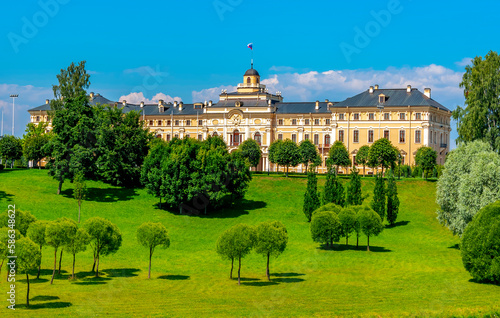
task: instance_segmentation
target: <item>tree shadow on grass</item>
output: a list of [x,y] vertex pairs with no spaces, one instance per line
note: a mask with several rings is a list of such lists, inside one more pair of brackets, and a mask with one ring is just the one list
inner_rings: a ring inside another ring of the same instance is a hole
[[[138,195],[136,189],[126,188],[87,188],[88,192],[85,201],[106,202],[111,202],[126,201],[131,200]],[[73,199],[73,189],[67,189],[60,192],[64,197]]]
[[491,285],[496,286],[500,288],[500,285],[492,282],[491,281],[483,280],[479,280],[475,278],[471,278],[473,279],[469,279],[469,283],[470,282],[478,284],[487,285]]
[[[92,277],[90,278],[85,278],[82,280],[78,281],[74,281],[71,283],[78,285],[101,285],[106,284],[109,280],[110,282],[111,278],[105,277]],[[75,274],[76,278],[77,277],[79,276]]]
[[450,249],[455,249],[460,250],[459,244],[458,243],[451,246],[447,247]]
[[274,281],[272,282],[283,283],[296,283],[305,281],[304,279],[296,277],[287,277],[283,278],[277,278],[271,279]]
[[61,299],[57,296],[39,295],[40,296],[36,296],[30,299],[30,301],[45,301],[56,300]]
[[263,287],[265,286],[278,285],[278,283],[274,281],[261,281],[243,282],[242,280],[241,284],[247,286]]
[[[30,284],[34,284],[45,283],[49,281],[49,279],[41,278],[38,279],[34,278],[30,278]],[[25,279],[20,279],[16,281],[23,283],[27,283],[27,280]]]
[[1,191],[0,192],[0,201],[3,201],[4,200],[8,202],[12,201],[12,197],[14,197],[14,195],[6,193],[7,192]]
[[[235,218],[244,215],[249,214],[249,211],[254,210],[262,209],[266,207],[267,203],[263,201],[257,201],[244,199],[236,202],[231,206],[223,207],[216,209],[209,207],[207,207],[206,215],[202,202],[197,202],[201,208],[194,208],[194,202],[188,202],[183,208],[183,213],[181,214],[179,208],[169,208],[167,204],[162,204],[162,209],[173,214],[182,215],[204,218]],[[159,209],[158,204],[154,204],[153,206],[155,209]]]
[[175,280],[187,280],[191,277],[190,276],[182,275],[163,275],[156,278],[160,279]]
[[135,277],[139,275],[135,273],[140,271],[140,269],[134,268],[118,268],[116,269],[110,269],[102,270],[99,272],[105,273],[107,278],[116,277]]
[[30,306],[26,308],[26,304],[22,304],[16,305],[16,309],[19,308],[23,308],[28,310],[47,309],[53,309],[66,308],[72,306],[72,303],[68,302],[47,302],[49,303],[34,304],[30,304]]
[[271,273],[270,275],[274,277],[292,277],[305,276],[305,274],[292,272],[288,272],[290,273]]
[[388,229],[397,227],[401,226],[405,226],[411,222],[409,221],[399,221],[397,222],[392,225],[389,224],[384,227]]
[[[355,251],[366,252],[367,250],[366,246],[364,245],[359,245],[359,248],[354,245],[337,244],[332,247],[325,245],[327,244],[322,244],[318,249],[330,251],[339,251],[337,252],[348,251],[352,250]],[[370,252],[392,252],[392,250],[388,249],[384,248],[386,247],[372,246],[370,244]]]

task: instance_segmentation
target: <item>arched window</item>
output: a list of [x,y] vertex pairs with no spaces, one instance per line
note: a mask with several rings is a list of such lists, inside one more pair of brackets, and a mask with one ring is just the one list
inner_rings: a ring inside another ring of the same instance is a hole
[[247,83],[250,84],[251,82],[251,81],[250,77],[247,77]]
[[260,145],[261,143],[261,134],[258,132],[256,132],[254,136],[255,141]]
[[326,145],[330,145],[330,136],[328,133],[326,136],[325,134],[324,140],[324,144]]
[[232,139],[231,144],[234,146],[238,146],[240,142],[240,135],[238,130],[234,130],[232,137],[231,135]]
[[259,78],[257,78],[256,81],[256,83],[259,83]]

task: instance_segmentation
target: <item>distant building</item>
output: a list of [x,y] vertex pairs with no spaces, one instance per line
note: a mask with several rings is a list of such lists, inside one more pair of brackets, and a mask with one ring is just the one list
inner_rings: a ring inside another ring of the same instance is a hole
[[[375,85],[360,93],[341,102],[324,101],[302,102],[284,102],[280,92],[272,95],[260,81],[260,74],[252,67],[243,74],[243,83],[238,84],[236,92],[222,92],[217,103],[211,101],[188,104],[181,102],[165,103],[161,100],[156,104],[131,104],[124,100],[120,102],[111,101],[98,94],[90,93],[89,98],[91,104],[102,104],[115,105],[123,108],[125,112],[135,110],[143,114],[145,125],[159,137],[167,141],[175,137],[181,138],[188,137],[204,140],[210,135],[217,135],[223,138],[231,151],[237,148],[241,142],[249,138],[255,139],[262,146],[263,158],[256,170],[264,171],[277,169],[268,160],[268,148],[275,139],[290,139],[298,143],[308,138],[317,146],[323,160],[319,172],[326,172],[325,160],[331,145],[334,141],[339,140],[345,144],[353,161],[359,148],[364,145],[370,145],[379,138],[387,138],[400,150],[405,164],[415,165],[414,157],[417,149],[422,146],[430,146],[438,152],[437,162],[442,165],[449,150],[451,111],[431,98],[431,88],[425,88],[423,93],[409,85],[401,89],[385,89]],[[29,110],[31,122],[36,123],[50,120],[47,113],[50,109],[49,100],[45,104]],[[304,167],[300,165],[294,170],[302,172]],[[367,169],[367,173],[373,173],[372,169]]]

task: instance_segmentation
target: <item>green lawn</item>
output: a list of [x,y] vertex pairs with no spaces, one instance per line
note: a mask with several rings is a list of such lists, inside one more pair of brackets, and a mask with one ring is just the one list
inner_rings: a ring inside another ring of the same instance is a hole
[[[102,278],[94,279],[89,272],[92,266],[92,253],[88,251],[77,255],[77,281],[68,280],[71,263],[69,255],[63,255],[63,268],[66,272],[49,285],[54,251],[44,247],[41,280],[31,285],[32,309],[19,308],[14,313],[7,311],[5,267],[0,275],[0,289],[3,293],[0,316],[94,316],[98,315],[119,316],[335,316],[479,316],[500,311],[500,286],[475,283],[462,266],[460,252],[455,245],[460,241],[436,221],[435,183],[422,180],[405,180],[398,183],[401,204],[397,227],[385,229],[380,236],[371,239],[371,252],[366,252],[366,237],[360,238],[361,248],[339,246],[334,250],[325,250],[311,240],[308,223],[301,210],[306,178],[299,176],[290,177],[255,175],[245,199],[232,210],[224,210],[206,217],[181,215],[156,208],[157,200],[142,189],[132,190],[112,187],[99,182],[87,182],[93,196],[82,204],[82,222],[93,216],[102,216],[117,224],[123,235],[123,244],[117,254],[101,258]],[[265,281],[265,257],[252,253],[242,261],[242,286],[228,279],[230,263],[221,260],[215,252],[215,241],[222,231],[237,223],[255,224],[268,220],[280,220],[288,229],[289,243],[286,251],[278,258],[271,261],[272,282]],[[72,183],[64,183],[62,195],[56,196],[57,183],[42,170],[5,170],[0,175],[0,203],[4,211],[8,204],[15,204],[18,209],[30,211],[39,219],[51,220],[64,216],[77,219],[77,202],[72,197]],[[136,228],[145,221],[162,222],[169,230],[172,245],[166,250],[157,249],[153,258],[152,279],[147,279],[148,251],[138,245],[135,236]],[[19,306],[25,303],[26,279],[18,275],[17,296]],[[372,194],[374,179],[363,179],[363,192]],[[326,181],[320,177],[320,189]]]

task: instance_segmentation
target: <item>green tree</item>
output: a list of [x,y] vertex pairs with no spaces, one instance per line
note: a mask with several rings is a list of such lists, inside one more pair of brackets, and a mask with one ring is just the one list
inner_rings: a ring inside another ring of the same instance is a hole
[[241,152],[244,159],[248,160],[250,166],[253,167],[257,167],[261,159],[262,155],[262,153],[260,145],[253,139],[248,139],[239,145],[239,149]]
[[312,220],[310,228],[313,241],[317,242],[324,243],[328,246],[333,247],[333,242],[338,242],[341,236],[342,232],[342,228],[338,217],[336,212],[326,211],[314,213]]
[[362,191],[361,186],[361,181],[358,170],[357,170],[355,166],[351,171],[350,176],[351,179],[347,187],[347,196],[346,201],[347,205],[361,205],[363,201]]
[[337,205],[334,203],[329,203],[324,205],[323,205],[313,211],[313,215],[318,212],[327,211],[333,212],[338,215],[339,215],[343,208],[341,206]]
[[365,146],[360,147],[356,155],[356,163],[363,166],[363,176],[365,176],[365,166],[368,164],[369,160],[369,155],[370,147],[367,145],[363,145]]
[[[16,209],[15,212],[15,228],[22,234],[20,235],[26,236],[30,226],[33,222],[37,221],[36,217],[29,212]],[[9,216],[8,211],[6,211],[0,214],[0,227],[6,227],[10,224],[9,220],[11,220]]]
[[382,166],[382,176],[384,172],[384,168],[388,168],[394,166],[397,159],[397,149],[393,146],[389,140],[385,138],[381,138],[373,143],[374,144],[370,147],[369,154],[369,158],[368,162],[370,166],[375,167]]
[[371,206],[375,212],[377,212],[383,222],[386,214],[386,196],[385,183],[382,174],[377,174],[375,186],[374,191],[374,195],[373,200]]
[[91,238],[90,245],[94,253],[94,263],[92,271],[95,269],[95,276],[99,277],[99,271],[100,255],[108,255],[116,252],[120,248],[122,241],[122,235],[118,228],[108,220],[100,217],[93,217],[83,223],[83,228],[86,229]]
[[[220,251],[224,253],[225,257],[238,258],[239,263],[238,272],[238,285],[240,285],[241,259],[250,253],[254,245],[255,239],[255,229],[252,227],[245,224],[237,224],[230,228],[227,234],[221,236],[224,240],[219,240],[217,249],[219,252],[219,245],[220,247]],[[232,266],[231,271],[232,273]]]
[[268,152],[269,161],[274,164],[278,164],[278,156],[279,150],[284,141],[277,139],[271,143],[269,147]]
[[74,235],[70,237],[68,242],[64,248],[71,254],[73,258],[72,267],[72,279],[75,279],[74,270],[75,270],[76,256],[77,253],[85,251],[87,246],[91,240],[90,236],[84,228],[79,228],[74,234]]
[[50,155],[47,150],[46,146],[49,142],[53,134],[51,132],[46,134],[46,130],[48,126],[48,122],[41,122],[36,125],[33,123],[28,123],[26,130],[26,133],[23,137],[23,153],[24,157],[28,160],[33,160],[35,165],[39,165],[38,166],[40,170],[40,160]]
[[491,282],[495,284],[500,284],[500,200],[484,207],[475,215],[473,219],[465,229],[460,246],[462,255],[462,259],[465,269],[470,272],[473,278],[479,281]]
[[383,231],[383,227],[382,220],[379,215],[379,214],[374,211],[370,209],[364,209],[359,212],[359,219],[360,227],[363,232],[367,237],[367,251],[370,251],[369,244],[370,236],[377,236]]
[[140,182],[141,167],[149,151],[149,144],[153,137],[153,133],[148,131],[141,120],[141,114],[135,111],[131,111],[124,113],[122,108],[106,106],[108,107],[96,107],[96,142],[95,146],[97,173],[102,180],[117,186],[131,187],[138,186]]
[[500,85],[500,57],[497,52],[491,51],[483,58],[477,55],[471,62],[471,65],[466,66],[460,87],[464,89],[465,104],[465,108],[458,106],[453,113],[453,118],[457,120],[458,143],[469,142],[476,140],[483,140],[489,143],[496,152],[500,151],[500,101],[499,97]]
[[437,181],[436,200],[440,207],[437,212],[439,222],[446,226],[455,234],[461,236],[467,225],[481,208],[500,199],[500,155],[494,151],[488,143],[479,140],[473,142],[462,144],[448,154],[442,175]]
[[251,173],[250,173],[248,164],[242,156],[240,151],[233,151],[229,157],[229,162],[227,163],[226,178],[227,182],[225,187],[226,187],[231,196],[231,202],[234,202],[234,200],[242,200],[247,190],[252,177]]
[[308,173],[308,178],[306,191],[304,197],[303,212],[310,223],[313,211],[317,209],[320,205],[320,201],[317,189],[317,178],[313,167],[311,167]]
[[329,156],[327,160],[327,164],[330,165],[334,165],[335,167],[335,173],[338,174],[338,168],[341,167],[347,167],[351,165],[351,162],[349,158],[349,154],[346,147],[345,146],[341,141],[337,140],[332,146],[329,151]]
[[345,205],[345,193],[344,188],[338,177],[331,166],[329,166],[326,178],[325,188],[323,194],[323,204],[331,203],[335,203],[336,205],[343,206]]
[[272,222],[262,222],[256,226],[256,230],[255,249],[256,253],[261,254],[267,257],[267,261],[266,274],[268,280],[270,281],[269,260],[271,256],[279,256],[285,249],[287,245],[288,239],[288,235],[287,231],[285,227],[282,223],[278,221]]
[[[27,235],[31,240],[39,246],[40,256],[41,259],[42,257],[42,248],[47,244],[45,238],[45,236],[46,228],[49,223],[48,221],[39,220],[34,222],[30,225],[28,230]],[[39,279],[39,277],[41,269],[41,264],[38,268],[37,279]]]
[[289,139],[284,140],[278,148],[277,153],[273,155],[279,165],[286,167],[286,177],[288,177],[288,171],[290,166],[294,167],[298,165],[301,161],[301,155],[298,147],[296,143]]
[[82,201],[86,198],[88,191],[85,180],[82,174],[78,173],[79,174],[76,174],[73,182],[75,187],[73,193],[74,197],[77,201],[78,205],[78,223],[80,223],[81,209],[81,205]]
[[139,227],[137,231],[137,239],[139,244],[149,249],[149,262],[148,279],[150,279],[151,273],[151,259],[154,251],[157,246],[162,247],[166,249],[170,246],[170,240],[167,229],[164,225],[160,223],[146,222]]
[[39,266],[41,261],[41,256],[39,251],[37,245],[28,238],[22,238],[16,242],[16,271],[20,273],[25,273],[27,280],[27,297],[26,299],[27,303],[27,307],[29,307],[29,297],[30,287],[29,272]]
[[219,237],[217,241],[216,248],[217,253],[224,259],[231,260],[230,279],[232,279],[232,275],[234,264],[234,259],[238,256],[234,247],[234,232],[232,228],[223,232]]
[[161,201],[165,194],[165,188],[164,177],[162,169],[162,163],[163,159],[169,155],[169,149],[164,141],[160,139],[154,139],[159,141],[152,146],[147,156],[144,161],[141,171],[141,182],[146,188],[149,193],[156,197],[160,199],[159,205],[160,210],[161,208]]
[[14,136],[6,135],[0,138],[0,153],[6,164],[7,160],[11,160],[11,169],[14,165],[14,161],[21,158],[23,153],[22,150],[22,140]]
[[301,142],[299,146],[299,150],[301,158],[301,163],[305,165],[305,172],[307,173],[309,165],[310,164],[319,165],[321,161],[321,158],[316,147],[309,139],[306,139]]
[[[11,245],[13,241],[19,240],[23,237],[17,229],[13,229],[10,227],[0,227],[0,259],[2,262],[0,265],[0,272],[1,270],[4,262],[7,258],[7,256],[12,254],[11,252],[12,250],[9,245]],[[7,279],[9,276],[9,270],[7,270]]]
[[54,247],[54,267],[52,276],[51,280],[51,284],[53,284],[53,280],[55,275],[57,263],[57,250],[62,247],[69,243],[70,239],[74,236],[77,230],[76,222],[72,222],[68,219],[64,218],[60,218],[60,219],[50,222],[46,225],[45,238],[47,245]]
[[393,174],[391,173],[388,178],[387,191],[387,220],[392,227],[396,222],[399,210],[399,204],[400,204],[398,196],[398,192],[396,182]]
[[351,233],[356,230],[355,229],[357,220],[356,217],[356,213],[353,209],[349,208],[343,208],[339,214],[338,215],[342,230],[342,234],[346,237],[346,245],[348,245],[348,241],[350,233]]
[[434,167],[436,165],[437,153],[435,150],[430,147],[420,147],[417,151],[415,157],[415,163],[422,168],[424,174],[426,179],[427,179],[428,174]]

